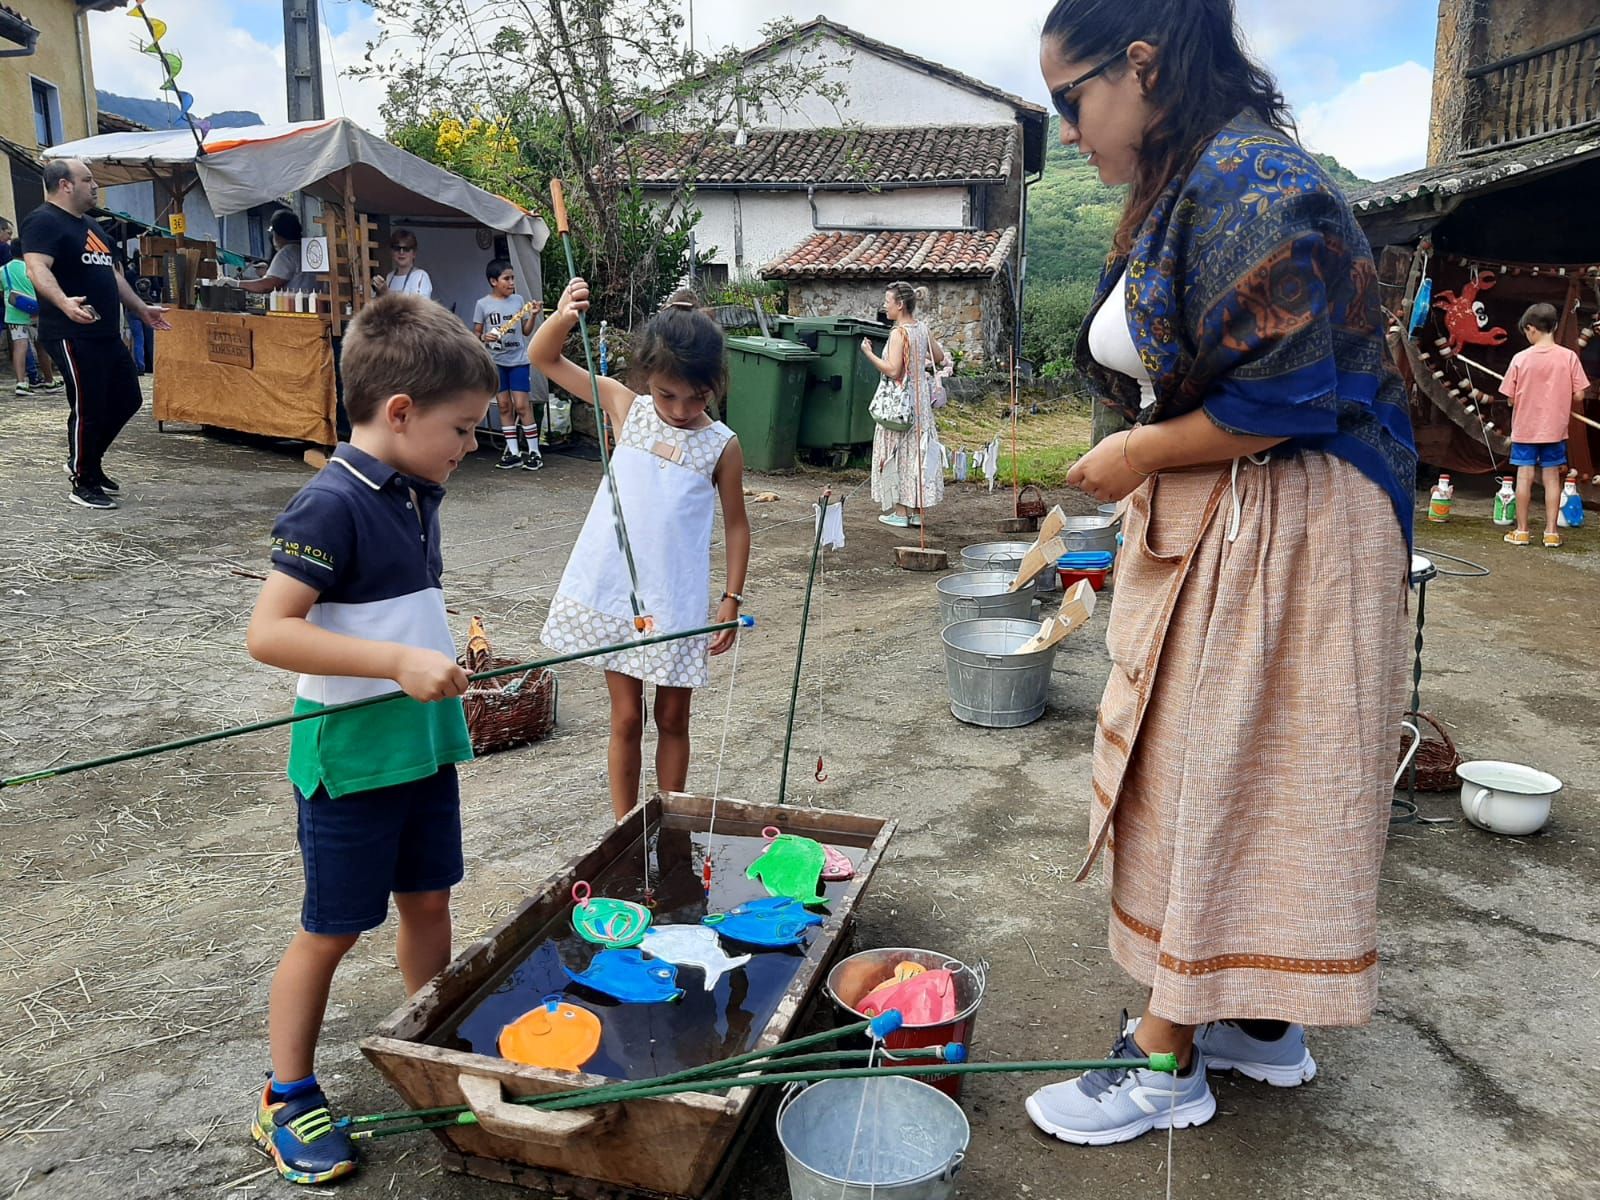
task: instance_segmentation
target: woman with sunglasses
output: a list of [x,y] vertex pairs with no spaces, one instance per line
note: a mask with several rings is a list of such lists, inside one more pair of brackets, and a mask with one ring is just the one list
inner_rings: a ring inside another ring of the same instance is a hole
[[394,269],[387,277],[374,277],[374,291],[380,295],[386,292],[411,293],[431,299],[433,288],[428,271],[416,267],[418,243],[415,233],[405,228],[396,228],[391,235],[390,246]]
[[1035,1091],[1025,1108],[1040,1129],[1072,1143],[1099,1145],[1209,1120],[1216,1110],[1205,1071],[1230,1069],[1277,1086],[1295,1086],[1316,1074],[1303,1027],[1366,1024],[1377,1002],[1377,893],[1404,692],[1407,588],[1416,460],[1404,388],[1384,359],[1384,330],[1370,248],[1337,187],[1294,139],[1288,108],[1270,75],[1244,52],[1230,0],[1059,0],[1043,25],[1040,65],[1061,120],[1061,138],[1095,165],[1103,182],[1130,189],[1110,259],[1078,344],[1078,365],[1100,398],[1129,424],[1101,441],[1074,466],[1068,481],[1100,501],[1124,501],[1123,544],[1107,639],[1112,664],[1096,724],[1086,877],[1103,854],[1110,886],[1110,954],[1150,995],[1140,1018],[1119,1028],[1112,1058],[1173,1052],[1181,1065],[1177,1078],[1144,1070],[1098,1071]]

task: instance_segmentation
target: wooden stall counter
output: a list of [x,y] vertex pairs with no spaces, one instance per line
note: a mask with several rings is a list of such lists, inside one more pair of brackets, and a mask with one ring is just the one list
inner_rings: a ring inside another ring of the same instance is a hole
[[184,422],[225,428],[255,435],[299,440],[330,448],[336,441],[336,388],[331,328],[327,318],[295,314],[255,315],[187,310],[168,310],[172,330],[155,334],[153,409],[157,422]]

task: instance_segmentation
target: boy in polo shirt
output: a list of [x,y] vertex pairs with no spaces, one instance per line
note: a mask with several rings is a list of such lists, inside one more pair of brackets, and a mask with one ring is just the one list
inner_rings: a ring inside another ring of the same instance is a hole
[[316,1185],[349,1173],[357,1165],[353,1144],[335,1125],[314,1074],[314,1053],[334,971],[361,934],[383,923],[391,894],[400,915],[396,955],[408,992],[414,992],[446,966],[451,954],[450,890],[463,875],[456,763],[472,757],[461,701],[468,678],[458,663],[442,600],[439,508],[445,480],[475,445],[475,430],[496,390],[499,377],[485,348],[449,311],[415,295],[390,294],[369,304],[344,334],[341,367],[353,435],[288,505],[273,527],[273,571],[261,591],[248,631],[248,651],[260,662],[298,672],[297,713],[374,695],[404,692],[403,698],[292,726],[288,773],[295,791],[305,888],[300,927],[279,962],[268,1002],[272,1072],[252,1122],[252,1135],[289,1181]]

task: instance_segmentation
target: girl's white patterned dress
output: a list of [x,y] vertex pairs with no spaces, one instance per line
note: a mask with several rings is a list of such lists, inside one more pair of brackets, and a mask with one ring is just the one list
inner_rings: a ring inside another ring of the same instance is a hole
[[[717,494],[712,475],[734,431],[719,421],[701,430],[679,430],[661,419],[650,396],[636,396],[618,437],[611,460],[636,565],[642,606],[655,621],[657,634],[704,626],[711,612],[710,555]],[[608,480],[602,480],[566,567],[539,640],[552,651],[567,653],[631,641],[635,636],[627,563],[617,542]],[[661,686],[698,688],[708,682],[708,637],[702,636],[621,651],[585,661]]]

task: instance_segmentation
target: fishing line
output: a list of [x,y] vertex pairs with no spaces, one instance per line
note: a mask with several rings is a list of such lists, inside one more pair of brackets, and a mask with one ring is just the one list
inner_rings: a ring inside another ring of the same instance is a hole
[[728,692],[720,744],[714,780],[711,809],[707,833],[707,846],[702,871],[702,882],[708,896],[710,892],[713,870],[713,843],[718,799],[720,795],[720,783],[730,725],[740,652],[741,639],[736,631],[732,651],[733,655],[728,686]]

